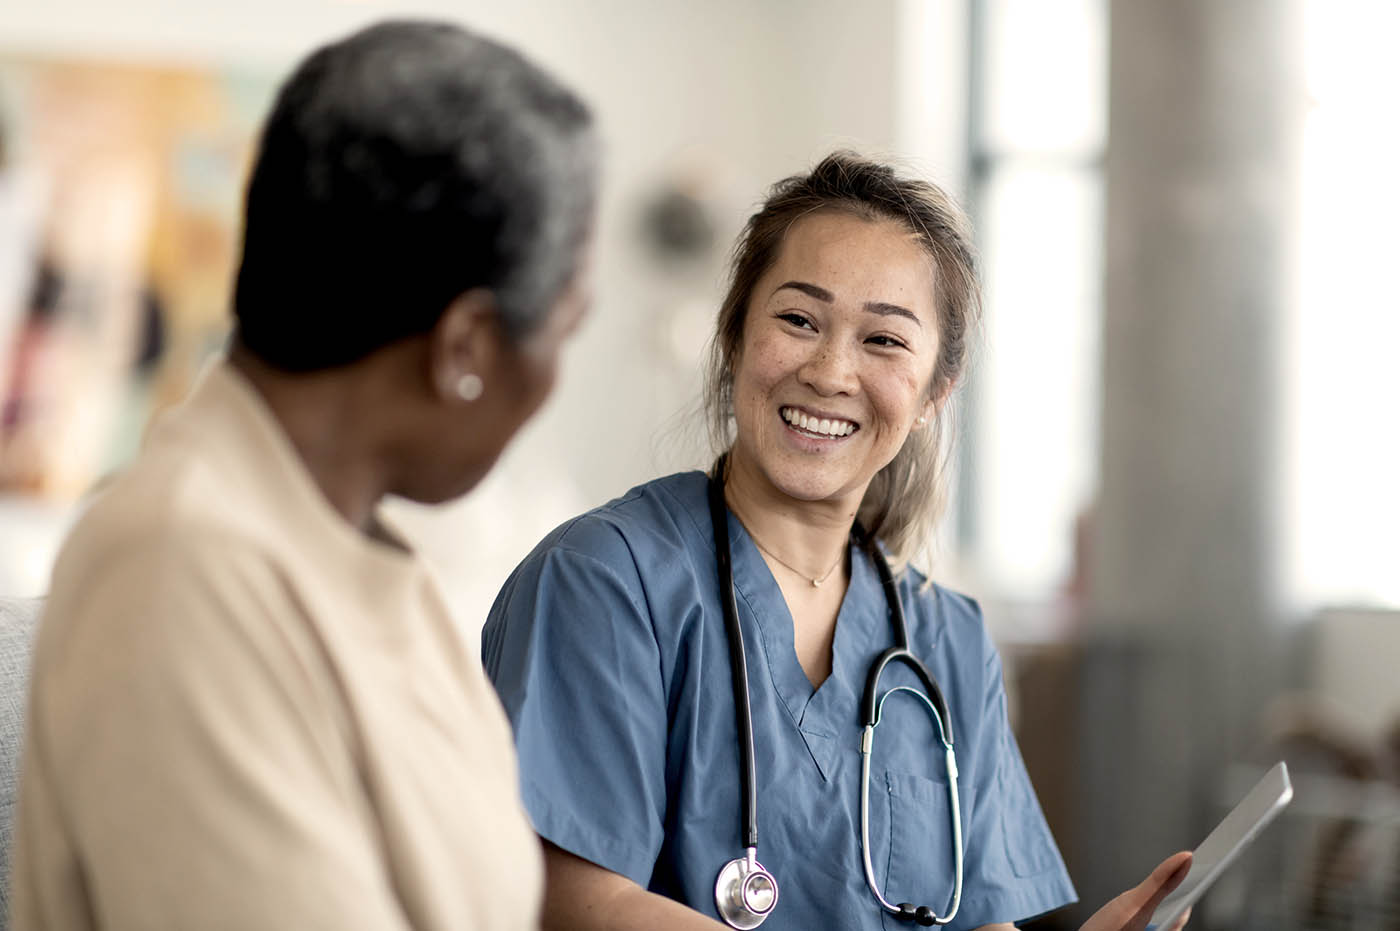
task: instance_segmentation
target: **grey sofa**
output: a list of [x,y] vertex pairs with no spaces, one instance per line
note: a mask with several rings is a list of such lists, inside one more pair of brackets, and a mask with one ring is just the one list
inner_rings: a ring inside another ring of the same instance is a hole
[[8,912],[8,866],[18,774],[19,753],[22,743],[30,657],[41,604],[38,599],[16,599],[0,597],[0,931],[4,931]]

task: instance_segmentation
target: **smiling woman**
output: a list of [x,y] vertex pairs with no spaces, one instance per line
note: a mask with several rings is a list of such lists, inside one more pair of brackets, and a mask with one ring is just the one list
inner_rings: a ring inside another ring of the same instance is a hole
[[789,231],[775,263],[757,282],[744,322],[742,342],[731,365],[735,436],[731,453],[730,494],[755,493],[785,495],[814,505],[823,501],[839,515],[854,516],[871,477],[896,457],[910,431],[926,424],[947,392],[936,398],[931,391],[939,343],[932,264],[921,247],[895,220],[869,221],[847,213],[822,211],[798,220]]
[[[808,175],[789,178],[776,185],[761,210],[750,218],[736,248],[731,286],[719,312],[707,376],[705,403],[714,448],[727,449],[735,440],[734,366],[739,357],[751,304],[766,277],[778,282],[790,280],[770,274],[781,250],[809,219],[823,219],[849,233],[855,220],[864,220],[873,254],[840,256],[836,244],[828,244],[828,267],[860,268],[865,276],[886,275],[903,260],[906,273],[922,279],[889,283],[916,297],[896,299],[873,293],[865,297],[867,309],[887,318],[902,311],[920,321],[923,338],[932,342],[935,362],[924,373],[929,398],[940,406],[964,373],[969,333],[977,326],[981,303],[970,228],[963,213],[943,190],[923,180],[897,177],[890,167],[838,151],[824,160]],[[944,471],[941,459],[945,420],[925,414],[926,419],[871,482],[859,516],[867,528],[878,535],[897,564],[905,562],[928,540],[938,515]],[[831,304],[834,295],[815,281],[792,282],[813,299]],[[887,265],[880,241],[894,248]],[[932,327],[919,313],[922,306],[932,314]]]
[[[720,458],[713,470],[659,478],[557,529],[512,574],[483,629],[483,658],[515,727],[525,804],[546,844],[546,928],[717,928],[716,917],[735,927],[875,929],[937,924],[960,929],[1002,927],[1071,902],[1074,894],[1007,725],[1001,666],[974,602],[897,565],[921,545],[937,514],[939,416],[963,369],[978,294],[967,225],[949,198],[930,184],[901,178],[887,166],[838,152],[807,174],[780,182],[742,235],[715,339],[707,400]],[[1169,886],[1179,859],[1086,926],[1098,931],[1142,928],[1134,915]]]

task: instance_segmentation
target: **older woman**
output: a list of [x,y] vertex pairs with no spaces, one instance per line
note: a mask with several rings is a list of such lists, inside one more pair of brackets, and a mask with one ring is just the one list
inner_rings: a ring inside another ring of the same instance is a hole
[[[707,400],[722,455],[713,470],[659,478],[557,529],[524,561],[502,591],[483,634],[483,657],[515,727],[525,805],[547,845],[547,928],[716,928],[715,917],[737,928],[871,929],[947,923],[952,928],[1000,928],[1071,902],[1074,893],[1036,801],[1007,721],[1001,666],[973,600],[927,582],[906,560],[926,540],[936,512],[944,406],[962,373],[979,300],[967,226],[955,205],[939,190],[852,155],[837,154],[776,186],[741,238],[717,329]],[[1092,929],[1142,928],[1150,906],[1179,879],[1187,858],[1181,854],[1094,917]]]
[[15,855],[13,927],[24,929],[523,929],[537,926],[542,874],[539,847],[520,806],[508,722],[419,559],[375,514],[385,495],[442,503],[473,487],[552,388],[559,349],[587,306],[581,273],[594,209],[595,143],[590,114],[577,97],[513,51],[445,24],[397,22],[371,28],[311,54],[283,86],[265,128],[247,195],[245,243],[234,302],[238,324],[230,353],[202,377],[189,399],[156,424],[140,457],[92,506],[63,547],[37,644]]

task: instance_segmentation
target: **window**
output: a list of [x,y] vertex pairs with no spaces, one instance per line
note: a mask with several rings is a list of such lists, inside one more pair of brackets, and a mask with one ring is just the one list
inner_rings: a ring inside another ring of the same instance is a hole
[[1305,6],[1305,62],[1309,107],[1304,133],[1301,255],[1298,302],[1284,361],[1286,494],[1285,513],[1290,532],[1284,567],[1294,601],[1400,606],[1400,343],[1400,291],[1394,278],[1400,251],[1400,125],[1395,118],[1394,90],[1400,86],[1400,61],[1392,41],[1400,28],[1400,6],[1355,0],[1309,0]]
[[1096,483],[1102,221],[1101,165],[1106,136],[1106,13],[1102,0],[982,0],[973,6],[971,204],[980,239],[986,295],[985,342],[974,369],[969,405],[968,457],[961,480],[971,508],[962,513],[963,541],[987,583],[1012,598],[1038,598],[1053,590],[1070,574],[1075,517],[1090,501]]
[[[1107,138],[1107,4],[1101,0],[972,0],[971,205],[981,241],[987,299],[985,352],[974,368],[962,484],[962,544],[989,586],[1011,598],[1044,599],[1070,573],[1074,522],[1097,486],[1102,260],[1102,157]],[[1280,561],[1283,595],[1297,604],[1400,605],[1400,291],[1393,280],[1400,250],[1400,123],[1392,116],[1400,69],[1392,38],[1400,32],[1400,6],[1357,0],[1306,0],[1303,10],[1307,91],[1297,288],[1279,364],[1282,482]]]

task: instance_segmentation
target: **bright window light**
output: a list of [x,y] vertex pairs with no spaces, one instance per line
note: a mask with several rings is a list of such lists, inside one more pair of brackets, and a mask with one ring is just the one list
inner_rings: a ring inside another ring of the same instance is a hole
[[1091,500],[1097,479],[1100,288],[1102,249],[1101,159],[1106,133],[1106,8],[1103,0],[982,0],[977,132],[973,145],[985,168],[974,192],[986,295],[985,340],[974,378],[975,463],[970,484],[974,515],[969,554],[984,582],[1007,599],[1036,601],[1060,589],[1072,571],[1074,522]]
[[1304,138],[1300,297],[1285,359],[1288,540],[1285,564],[1293,598],[1304,603],[1400,605],[1400,364],[1400,293],[1395,280],[1400,261],[1400,122],[1395,115],[1395,92],[1400,86],[1400,59],[1393,42],[1400,29],[1400,5],[1362,0],[1309,0],[1306,6],[1306,73],[1310,103]]

